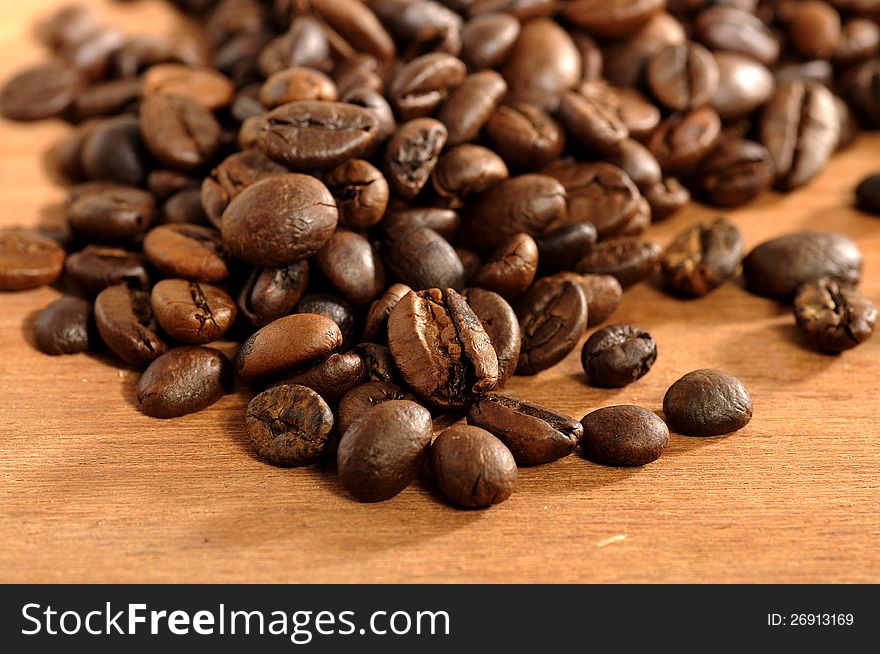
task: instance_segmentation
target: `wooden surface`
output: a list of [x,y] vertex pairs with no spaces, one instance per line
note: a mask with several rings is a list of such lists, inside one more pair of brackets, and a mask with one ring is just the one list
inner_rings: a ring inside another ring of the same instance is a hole
[[[141,416],[132,403],[137,372],[114,367],[108,358],[83,355],[49,358],[34,351],[30,334],[36,313],[58,294],[50,288],[0,297],[0,582],[880,582],[880,432],[878,428],[880,337],[838,358],[813,353],[799,345],[789,308],[747,294],[738,283],[728,284],[705,300],[677,301],[649,283],[630,290],[615,320],[634,322],[650,330],[659,344],[659,360],[645,379],[618,391],[592,389],[583,382],[577,351],[558,367],[535,378],[517,378],[510,387],[520,395],[580,417],[596,407],[631,402],[659,411],[666,388],[681,375],[696,368],[719,367],[740,377],[754,396],[754,419],[746,429],[729,437],[702,439],[674,436],[660,461],[640,469],[601,468],[575,454],[558,463],[522,470],[517,491],[507,503],[486,511],[458,511],[447,506],[421,481],[387,503],[367,505],[349,500],[330,470],[318,469],[282,470],[259,463],[249,452],[241,427],[246,393],[231,395],[203,413],[165,422]],[[772,196],[731,215],[742,228],[749,247],[768,237],[801,228],[835,229],[856,238],[866,257],[865,294],[880,301],[880,221],[849,209],[854,182],[880,166],[880,137],[872,135],[844,153],[811,186],[786,197]],[[60,124],[23,125],[0,124],[0,226],[35,225],[58,220],[51,206],[64,196],[41,169],[40,154],[66,129]],[[0,76],[41,56],[27,32],[31,20],[56,2],[25,2],[0,1]],[[108,21],[127,28],[161,31],[173,24],[161,3],[133,3],[107,10]],[[694,207],[651,231],[663,244],[682,227],[718,212]]]

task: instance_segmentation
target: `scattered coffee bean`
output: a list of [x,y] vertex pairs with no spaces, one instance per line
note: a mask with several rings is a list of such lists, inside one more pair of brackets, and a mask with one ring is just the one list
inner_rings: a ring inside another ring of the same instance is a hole
[[612,324],[596,332],[586,341],[582,350],[581,361],[589,382],[595,386],[608,387],[621,387],[640,379],[650,370],[657,358],[657,345],[649,333],[638,327],[627,324]]
[[382,245],[382,256],[391,273],[403,283],[417,290],[436,288],[446,288],[461,289],[464,285],[464,271],[461,261],[452,246],[433,230],[423,227],[407,225],[386,230]]
[[875,215],[880,216],[880,174],[873,174],[863,179],[858,185],[855,192],[856,200],[856,206],[863,211]]
[[336,426],[338,434],[344,434],[352,424],[369,410],[375,406],[391,400],[409,400],[415,402],[416,398],[395,383],[388,381],[371,381],[349,390],[339,401],[336,416]]
[[191,66],[174,63],[164,63],[150,67],[144,76],[143,85],[143,92],[146,97],[156,95],[175,96],[189,99],[200,104],[208,110],[214,110],[230,105],[234,94],[234,85],[223,75],[209,68],[198,66]]
[[324,293],[313,293],[303,296],[297,307],[297,313],[316,314],[330,319],[338,326],[343,338],[343,349],[349,348],[356,342],[357,316],[355,309],[343,299],[333,295]]
[[156,319],[152,309],[149,294],[145,291],[130,287],[125,284],[118,284],[105,289],[98,294],[94,306],[94,316],[98,332],[106,346],[126,363],[133,366],[145,366],[166,352],[167,346],[158,333]]
[[364,231],[377,224],[385,214],[389,199],[389,186],[381,172],[368,162],[360,159],[352,159],[330,170],[324,177],[324,182],[336,200],[339,213],[339,221],[343,226],[356,231]]
[[494,292],[479,288],[465,289],[463,296],[480,321],[490,340],[498,360],[498,380],[496,388],[501,389],[513,374],[518,364],[522,339],[518,319],[513,309],[504,298]]
[[570,225],[566,225],[534,239],[538,249],[538,262],[540,267],[549,271],[573,269],[577,263],[597,240],[597,232],[592,223],[575,223]]
[[520,102],[498,108],[489,119],[484,130],[486,137],[492,148],[510,167],[532,170],[542,167],[555,159],[562,153],[566,142],[565,133],[557,122],[537,106],[524,102]]
[[336,230],[323,248],[316,253],[314,260],[327,280],[350,302],[358,307],[368,304],[381,294],[386,287],[384,266],[374,245],[364,236],[355,232],[344,230]]
[[123,249],[90,245],[68,256],[64,263],[64,271],[66,278],[71,280],[85,293],[92,296],[96,295],[106,287],[122,283],[145,290],[149,287],[149,277],[141,257],[136,254]]
[[394,132],[387,144],[383,161],[383,169],[391,189],[404,200],[411,200],[418,195],[427,182],[446,143],[447,133],[446,127],[438,121],[430,118],[419,118],[403,124]]
[[587,414],[581,421],[583,428],[583,436],[580,441],[581,450],[586,458],[597,463],[613,466],[642,466],[657,460],[667,446],[669,438],[669,431],[665,423],[653,413],[641,407],[629,405],[617,405],[602,408]]
[[155,220],[157,213],[156,203],[152,195],[137,188],[111,185],[86,189],[82,191],[74,191],[68,202],[67,210],[68,222],[75,231],[83,236],[94,240],[115,242],[129,240],[147,231]]
[[397,283],[389,287],[380,298],[376,299],[371,305],[365,320],[362,341],[367,342],[382,342],[387,340],[387,326],[388,316],[400,300],[412,290],[408,285]]
[[14,231],[0,232],[0,291],[11,291],[29,289],[53,283],[60,275],[65,262],[65,251],[54,241],[34,233]]
[[873,334],[877,321],[878,314],[876,304],[855,289],[840,285],[836,280],[821,279],[805,283],[798,291],[794,299],[794,308],[797,325],[804,339],[810,346],[827,353],[838,353],[855,347],[866,341]]
[[213,404],[231,389],[233,377],[232,366],[224,354],[212,348],[193,346],[182,346],[168,351],[154,360],[142,374],[137,387],[137,399],[141,411],[149,416],[157,418],[172,418],[199,411]]
[[632,237],[622,237],[599,242],[580,260],[576,267],[576,271],[585,274],[612,275],[625,288],[652,276],[657,269],[662,249],[655,243]]
[[538,248],[533,238],[527,234],[522,233],[516,235],[487,255],[486,261],[471,280],[472,284],[497,293],[505,297],[512,297],[523,293],[533,283],[538,265]]
[[669,46],[661,50],[651,58],[647,68],[647,81],[653,95],[667,108],[674,111],[684,111],[698,108],[709,103],[717,90],[720,74],[719,69],[712,54],[702,46],[696,43],[690,42],[684,45]]
[[63,62],[55,61],[24,70],[6,82],[0,90],[0,114],[9,120],[34,121],[58,116],[68,109],[74,102],[78,94],[85,86],[85,81],[80,72],[69,67]]
[[701,164],[699,174],[701,191],[706,199],[713,205],[723,207],[735,207],[748,203],[770,188],[776,176],[773,162],[768,150],[758,143],[742,139],[722,139],[718,145]]
[[447,128],[449,145],[454,146],[471,141],[476,137],[507,91],[507,84],[502,76],[493,71],[481,71],[468,76],[462,82],[450,95],[437,111],[437,117]]
[[40,351],[50,355],[73,354],[89,350],[90,325],[92,318],[92,307],[90,302],[79,297],[67,296],[54,301],[41,311],[36,320],[34,328],[36,343]]
[[221,127],[211,112],[196,101],[184,97],[156,94],[145,97],[141,105],[140,116],[141,134],[148,149],[159,161],[170,168],[188,171],[198,168],[210,162],[220,146]]
[[705,369],[689,373],[674,383],[668,390],[664,397],[663,406],[664,415],[671,430],[687,436],[716,436],[740,430],[748,424],[752,416],[752,400],[742,383],[735,377],[719,370]]
[[313,390],[317,393],[330,405],[334,405],[349,391],[365,382],[366,378],[366,371],[363,359],[357,352],[333,353],[325,359],[313,365],[285,375],[281,383],[304,386]]
[[687,296],[700,297],[707,294],[735,275],[743,257],[743,239],[736,225],[722,217],[710,223],[706,222],[695,225],[678,234],[661,258],[661,269],[666,282],[674,291]]
[[483,192],[508,177],[508,170],[502,159],[495,153],[481,146],[469,144],[463,144],[447,150],[439,159],[431,175],[433,188],[439,197],[446,198],[449,203],[454,205],[461,204],[467,196]]
[[203,209],[210,221],[215,227],[220,228],[223,213],[231,201],[237,197],[243,190],[260,180],[288,172],[284,167],[272,161],[255,149],[245,151],[231,155],[218,165],[201,184],[201,197]]
[[237,314],[237,307],[231,297],[221,289],[207,284],[179,279],[166,279],[158,282],[153,288],[151,294],[151,303],[157,320],[164,331],[175,340],[185,343],[196,344],[205,344],[218,340],[226,333],[233,323]]
[[256,327],[261,327],[292,312],[306,291],[309,278],[309,269],[307,261],[299,261],[288,266],[277,268],[254,268],[242,287],[238,297],[238,306],[244,316]]
[[229,274],[227,256],[216,230],[196,225],[180,224],[182,225],[162,225],[151,230],[144,239],[143,246],[144,252],[149,261],[166,275],[195,281],[218,282],[225,280]]

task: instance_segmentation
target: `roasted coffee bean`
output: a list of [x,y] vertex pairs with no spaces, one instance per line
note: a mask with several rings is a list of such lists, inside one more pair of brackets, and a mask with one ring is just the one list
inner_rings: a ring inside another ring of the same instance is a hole
[[514,236],[487,255],[486,261],[471,280],[472,285],[496,292],[505,297],[512,297],[522,293],[531,286],[537,272],[538,260],[538,248],[533,238],[527,234],[521,233]]
[[367,381],[385,381],[399,383],[399,372],[390,351],[389,346],[376,343],[361,343],[355,348],[357,352],[362,357],[367,375]]
[[310,0],[309,4],[311,12],[323,21],[338,34],[355,50],[369,54],[381,60],[388,60],[394,57],[395,49],[393,40],[375,14],[363,3],[357,0]]
[[66,296],[54,301],[41,311],[37,317],[34,328],[37,347],[41,352],[51,355],[74,354],[89,350],[92,313],[91,303],[81,298],[70,296]]
[[391,229],[386,229],[382,244],[382,257],[389,270],[398,280],[416,290],[435,288],[446,288],[461,289],[464,285],[464,269],[453,247],[437,233],[428,228],[409,225],[401,225]]
[[478,134],[495,110],[498,104],[507,91],[507,84],[502,76],[493,71],[482,71],[468,76],[450,95],[437,111],[437,117],[447,128],[449,145],[453,146],[472,141]]
[[792,15],[787,27],[788,42],[803,58],[827,59],[833,54],[839,40],[841,25],[840,16],[835,9],[825,2],[818,0],[806,0],[798,4],[797,9]]
[[210,222],[216,227],[220,228],[222,215],[229,203],[245,189],[260,180],[288,172],[284,167],[272,161],[257,150],[245,150],[245,151],[231,155],[218,165],[202,183],[201,188],[202,206]]
[[313,255],[325,245],[334,232],[338,217],[335,201],[327,188],[317,178],[300,174],[287,174],[268,177],[249,186],[230,202],[222,216],[222,238],[224,246],[234,257],[253,265],[273,267],[286,266]]
[[51,62],[26,69],[5,82],[0,91],[0,115],[10,120],[25,121],[34,121],[59,116],[71,106],[79,93],[86,85],[85,80],[80,72],[70,67],[62,61]]
[[542,269],[552,271],[573,269],[576,264],[597,240],[596,228],[590,223],[583,222],[566,225],[544,235],[535,237],[539,255],[538,259],[539,265]]
[[513,374],[518,363],[521,347],[522,337],[518,319],[513,309],[504,298],[494,292],[479,288],[469,288],[464,291],[463,296],[468,304],[479,319],[495,350],[498,362],[498,378],[497,389],[502,388]]
[[675,114],[664,120],[652,134],[647,144],[649,149],[657,160],[665,174],[691,173],[713,149],[721,134],[721,122],[717,113],[711,107],[703,107],[685,114]]
[[259,93],[259,97],[261,104],[269,110],[288,103],[303,100],[314,100],[335,101],[337,97],[336,87],[331,79],[319,71],[310,68],[294,67],[279,71],[270,76],[262,86]]
[[383,169],[391,189],[400,197],[407,200],[415,198],[426,184],[446,143],[447,137],[446,127],[438,121],[430,118],[419,118],[402,124],[387,142],[383,162]]
[[565,3],[561,9],[561,14],[566,21],[578,27],[598,35],[609,38],[621,37],[631,33],[643,25],[664,8],[665,4],[662,0],[626,0],[610,3],[599,0],[578,0]]
[[790,82],[780,86],[765,109],[760,127],[762,142],[771,154],[776,170],[777,182],[782,188],[791,189],[807,183],[825,167],[837,144],[840,126],[833,96],[827,88],[815,82]]
[[769,189],[775,178],[775,169],[769,151],[758,143],[738,138],[727,138],[721,140],[709,156],[702,162],[699,172],[699,184],[703,195],[712,205],[724,207],[736,207],[747,203]]
[[340,399],[336,414],[336,425],[337,433],[341,435],[346,433],[349,427],[369,410],[375,406],[391,400],[406,400],[415,401],[416,398],[396,384],[388,381],[371,381],[350,390]]
[[715,6],[699,12],[694,21],[695,38],[712,50],[738,53],[752,58],[767,66],[775,65],[780,53],[780,44],[772,30],[759,18],[753,14],[735,7]]
[[557,114],[560,121],[570,136],[583,146],[602,152],[609,151],[629,136],[628,129],[618,115],[616,108],[604,93],[594,91],[582,85],[581,92],[570,91],[563,94],[560,100]]
[[752,399],[742,383],[735,377],[725,372],[712,369],[703,369],[686,374],[672,385],[665,394],[663,402],[663,409],[666,420],[671,430],[686,436],[716,436],[740,430],[748,424],[752,416]]
[[431,176],[434,190],[438,195],[453,204],[460,204],[463,197],[482,192],[508,177],[508,170],[503,160],[495,153],[480,145],[464,144],[449,149],[439,158]]
[[595,81],[601,78],[604,64],[602,53],[596,41],[590,36],[582,32],[573,32],[572,38],[580,54],[582,65],[582,73],[581,77],[583,81]]
[[107,288],[100,292],[95,300],[94,311],[95,322],[100,336],[109,349],[125,362],[133,366],[145,366],[165,352],[168,348],[157,332],[157,322],[151,306],[149,294],[145,291],[130,287],[125,284],[119,284]]
[[678,293],[698,298],[707,294],[735,275],[743,256],[743,239],[736,225],[724,218],[720,218],[712,222],[704,222],[693,226],[678,234],[666,250],[661,259],[661,270],[668,285]]
[[517,233],[526,233],[533,236],[543,235],[560,226],[566,216],[566,191],[562,184],[554,178],[544,175],[527,174],[504,180],[480,195],[470,207],[465,229],[467,242],[483,249],[498,247],[506,240]]
[[855,201],[858,208],[865,212],[880,216],[880,173],[867,176],[857,186],[855,192]]
[[638,236],[644,233],[650,225],[652,220],[652,213],[651,206],[643,196],[638,202],[635,210],[629,217],[617,235],[622,236]]
[[201,205],[201,191],[197,188],[191,188],[179,192],[167,199],[160,212],[159,224],[207,224],[208,220]]
[[692,41],[684,45],[669,46],[661,50],[650,59],[647,68],[647,82],[654,97],[667,108],[674,111],[688,111],[704,106],[713,98],[719,83],[719,69],[711,53],[702,46]]
[[821,279],[804,284],[798,291],[794,299],[794,306],[796,322],[802,336],[810,346],[827,353],[838,353],[856,347],[870,338],[874,331],[878,317],[877,307],[871,300],[855,290],[830,279]]
[[140,119],[141,132],[144,142],[151,153],[163,164],[174,169],[191,170],[202,166],[211,161],[220,146],[221,130],[220,125],[209,110],[200,105],[197,101],[184,97],[157,94],[146,96],[141,104]]
[[517,475],[517,467],[513,456],[506,446],[497,438],[483,429],[466,425],[455,425],[440,434],[433,443],[430,452],[430,465],[433,479],[445,497],[455,504],[469,508],[482,508],[503,502],[513,493]]
[[60,275],[65,262],[65,252],[55,241],[32,232],[9,231],[0,233],[0,291],[9,291],[29,289],[53,283]]
[[572,453],[583,433],[583,426],[576,420],[547,408],[521,399],[495,393],[485,395],[472,405],[467,416],[467,423],[481,428],[493,434],[508,448],[518,465],[534,465],[551,462]]
[[576,267],[576,272],[584,274],[598,274],[614,276],[624,288],[628,287],[653,275],[657,269],[662,249],[655,243],[632,237],[622,237],[599,242],[583,257]]
[[76,98],[70,110],[72,116],[77,122],[100,116],[111,116],[128,112],[135,106],[142,93],[142,80],[138,78],[122,78],[97,83],[83,90]]
[[380,224],[386,232],[392,232],[404,227],[420,227],[432,230],[448,241],[452,241],[458,233],[461,227],[461,218],[455,210],[437,207],[406,207],[406,208],[390,208]]
[[223,336],[233,323],[237,314],[237,308],[231,297],[223,290],[207,284],[179,279],[167,279],[158,282],[153,288],[151,294],[151,302],[155,316],[163,330],[172,338],[178,341],[191,344],[206,344],[217,340]]
[[657,356],[657,345],[649,333],[639,327],[628,324],[612,324],[597,331],[585,342],[581,355],[581,362],[588,380],[592,385],[604,387],[623,387],[643,377],[653,365]]
[[521,102],[498,108],[487,121],[485,135],[493,150],[498,154],[512,167],[534,170],[541,167],[556,159],[565,147],[565,133],[557,122],[537,106]]
[[329,355],[342,346],[342,335],[337,325],[330,319],[320,315],[303,313],[283,317],[261,328],[243,343],[238,353],[236,367],[239,376],[246,382],[252,382],[299,368]]
[[520,23],[513,15],[499,12],[488,12],[474,17],[463,25],[461,32],[461,59],[473,70],[479,70],[493,68],[501,64],[506,58],[517,39],[520,31]]
[[197,281],[213,283],[225,280],[229,274],[226,255],[218,233],[211,228],[195,225],[183,224],[179,225],[161,225],[151,230],[146,236],[143,243],[144,253],[149,261],[167,276]]
[[173,418],[202,410],[213,404],[231,390],[234,376],[232,366],[224,354],[212,348],[193,346],[182,346],[168,351],[154,360],[142,374],[137,387],[137,397],[140,410],[147,415],[156,418]]
[[316,314],[330,319],[339,327],[343,340],[343,349],[349,348],[356,342],[357,316],[353,307],[342,298],[326,293],[311,293],[302,297],[297,307],[297,313]]
[[242,287],[238,297],[238,306],[244,316],[256,327],[261,327],[292,312],[306,291],[309,279],[309,269],[307,261],[299,261],[288,266],[277,268],[257,268],[253,270]]
[[383,501],[392,498],[403,490],[414,480],[426,459],[432,438],[432,423],[430,413],[418,404],[407,400],[389,400],[374,407],[359,418],[346,430],[340,442],[337,457],[339,479],[350,494],[360,501],[369,502]]
[[592,327],[606,321],[616,310],[622,301],[623,289],[615,277],[607,275],[584,274],[586,275],[578,275],[578,282],[586,297],[588,308],[588,318],[587,327]]
[[366,317],[361,341],[382,343],[387,340],[387,322],[389,314],[401,299],[412,290],[408,285],[397,283],[390,286],[381,297],[372,302]]
[[128,185],[139,185],[145,177],[145,159],[139,121],[135,116],[120,116],[115,118],[105,119],[94,125],[86,132],[78,152],[78,164],[82,177],[112,181]]
[[880,48],[880,26],[873,20],[862,18],[852,18],[845,22],[842,26],[839,38],[832,56],[832,61],[836,67],[846,67],[866,61],[877,55]]
[[523,375],[535,374],[556,365],[571,352],[586,329],[588,308],[584,293],[578,284],[558,277],[541,279],[516,301],[515,310],[519,320],[522,337],[522,345],[516,373]]
[[290,23],[290,27],[287,32],[271,41],[259,52],[257,64],[260,71],[266,78],[279,71],[290,67],[301,66],[319,68],[329,60],[330,52],[328,41],[323,32],[322,23],[308,16],[298,16]]
[[384,215],[388,204],[390,192],[388,184],[381,172],[366,160],[353,159],[339,165],[325,174],[323,178],[324,182],[336,200],[339,213],[339,222],[344,226],[356,231],[364,231],[377,224]]
[[392,109],[387,101],[380,93],[368,88],[360,87],[344,92],[341,96],[341,101],[361,107],[371,113],[378,123],[377,135],[375,141],[366,151],[369,152],[386,141],[389,136],[395,131],[396,124]]
[[447,98],[452,90],[464,81],[466,74],[466,68],[463,62],[451,55],[439,52],[424,55],[409,62],[401,67],[391,81],[388,88],[388,99],[400,119],[406,121],[431,115],[441,102]]
[[376,0],[370,4],[380,20],[391,33],[399,40],[409,44],[404,55],[426,51],[437,51],[457,53],[461,46],[459,36],[462,20],[458,14],[439,3],[431,0]]
[[235,89],[231,81],[220,73],[209,68],[198,66],[190,66],[174,63],[167,63],[153,66],[144,74],[143,91],[146,98],[156,95],[177,96],[191,100],[212,111],[228,106],[232,101]]
[[294,171],[330,168],[361,155],[367,151],[378,136],[378,121],[372,112],[353,104],[324,101],[303,100],[279,106],[262,117],[256,146],[271,159]]
[[201,181],[182,172],[165,169],[158,169],[148,173],[146,180],[146,186],[148,191],[155,197],[158,202],[164,202],[174,195],[185,190],[198,189]]
[[348,230],[338,230],[315,256],[314,260],[325,277],[348,301],[357,306],[367,305],[385,290],[385,272],[383,264],[376,249],[365,236]]
[[719,69],[719,81],[717,89],[711,101],[712,106],[724,120],[733,120],[747,117],[759,107],[765,104],[773,94],[776,84],[773,74],[762,64],[745,55],[729,52],[717,52],[714,56]]
[[285,384],[269,388],[252,399],[248,405],[245,421],[246,429],[254,451],[258,458],[270,464],[282,467],[298,467],[317,463],[329,445],[334,424],[333,416],[328,404],[314,391],[301,385]]
[[90,245],[79,251],[68,256],[64,263],[64,270],[66,277],[72,280],[81,290],[90,295],[96,295],[104,288],[124,282],[144,290],[149,287],[149,277],[142,260],[138,255],[123,249]]
[[[603,47],[604,75],[613,85],[621,87],[634,87],[641,85],[645,67],[652,56],[667,46],[684,44],[686,40],[684,27],[678,20],[666,13],[662,12],[656,14],[641,27],[623,38],[610,42]],[[606,3],[601,3],[603,7],[612,7]]]
[[108,184],[103,186],[74,191],[69,198],[67,208],[68,223],[78,233],[88,238],[101,241],[125,241],[144,233],[148,230],[156,218],[157,210],[153,196],[137,188]]
[[857,111],[867,126],[874,129],[880,127],[880,93],[876,92],[880,84],[880,63],[875,58],[852,68],[840,82],[844,96]]
[[622,170],[636,185],[640,191],[645,191],[662,181],[662,172],[659,164],[653,154],[641,143],[632,139],[625,139],[607,153],[606,158],[609,163]]
[[308,367],[285,375],[281,383],[300,385],[312,389],[322,397],[328,404],[335,405],[341,397],[357,386],[363,385],[367,377],[364,362],[361,356],[354,352],[333,353],[325,359]]
[[601,464],[613,466],[642,466],[657,460],[667,446],[669,438],[669,430],[664,422],[653,413],[641,407],[630,405],[617,405],[602,408],[592,412],[583,417],[582,421],[584,432],[580,442],[583,455],[590,460]]
[[407,385],[422,399],[440,408],[461,408],[480,395],[495,388],[498,380],[498,362],[496,353],[478,318],[460,295],[450,288],[443,292],[435,288],[416,293],[412,292],[403,297],[391,312],[388,321],[388,344],[395,363]]
[[763,242],[754,248],[744,260],[743,271],[749,289],[760,295],[778,298],[790,298],[802,284],[825,277],[846,285],[856,286],[860,280],[863,262],[861,253],[855,243],[841,234],[816,231],[803,231],[788,234]]
[[652,220],[658,222],[674,214],[688,203],[691,197],[690,192],[676,178],[666,177],[659,183],[652,186],[645,190],[645,198],[648,202],[650,207]]
[[614,93],[617,97],[617,105],[616,110],[619,117],[628,130],[631,138],[641,140],[647,138],[660,122],[661,116],[660,109],[646,99],[638,90],[629,88],[615,88]]

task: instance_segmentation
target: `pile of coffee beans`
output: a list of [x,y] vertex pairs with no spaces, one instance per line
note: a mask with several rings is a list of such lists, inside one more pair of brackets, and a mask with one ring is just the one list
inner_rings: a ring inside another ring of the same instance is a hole
[[[672,297],[702,297],[742,272],[752,292],[792,305],[805,344],[835,354],[869,339],[877,323],[877,307],[857,290],[863,262],[856,244],[840,233],[808,232],[780,235],[747,253],[735,222],[725,218],[690,226],[664,250],[643,236],[649,225],[675,213],[693,197],[724,209],[746,204],[773,187],[784,192],[809,183],[864,128],[880,128],[880,5],[866,0],[176,0],[202,31],[185,35],[123,35],[84,7],[70,6],[39,23],[36,32],[51,56],[7,81],[0,91],[0,114],[15,121],[63,118],[74,127],[47,155],[53,172],[70,185],[65,235],[13,229],[0,233],[0,291],[56,284],[68,295],[46,307],[36,322],[36,343],[46,354],[68,354],[105,347],[124,364],[143,370],[136,394],[143,413],[165,419],[204,409],[230,390],[236,378],[254,392],[243,421],[256,457],[276,466],[304,466],[332,458],[343,486],[359,501],[385,501],[402,491],[427,466],[440,493],[458,507],[486,507],[511,496],[519,467],[549,463],[575,451],[605,466],[640,466],[658,459],[669,441],[669,429],[688,436],[714,436],[740,430],[752,417],[752,399],[736,377],[712,369],[693,371],[672,385],[662,402],[665,420],[639,406],[610,406],[577,419],[501,392],[511,375],[536,375],[568,357],[592,328],[610,320],[626,288],[661,273]],[[647,375],[659,355],[653,336],[635,324],[608,324],[587,337],[581,353],[586,384],[619,388]],[[880,213],[880,175],[858,186],[855,203],[866,212]],[[219,340],[241,343],[234,362],[209,345]],[[453,425],[434,438],[440,418]]]

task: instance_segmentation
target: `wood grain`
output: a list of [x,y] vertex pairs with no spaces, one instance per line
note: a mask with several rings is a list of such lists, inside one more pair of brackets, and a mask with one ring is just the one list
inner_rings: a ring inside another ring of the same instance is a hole
[[[878,430],[880,337],[838,358],[812,353],[798,343],[789,308],[747,294],[738,283],[728,284],[705,300],[674,300],[650,283],[630,290],[616,318],[649,328],[659,344],[658,363],[642,381],[617,391],[596,390],[584,384],[575,352],[559,367],[533,378],[517,378],[510,386],[520,395],[580,417],[593,408],[627,401],[659,411],[665,389],[685,371],[716,366],[738,375],[752,392],[756,414],[748,428],[726,438],[694,439],[674,436],[662,460],[634,470],[599,467],[575,455],[555,464],[522,470],[518,490],[507,503],[487,511],[459,511],[446,506],[421,480],[389,503],[366,505],[350,501],[328,469],[282,470],[261,464],[249,453],[241,427],[247,393],[232,394],[204,413],[164,422],[141,416],[132,403],[137,374],[99,356],[45,357],[33,350],[31,332],[35,314],[58,294],[51,289],[0,295],[0,579],[7,582],[880,582],[880,499]],[[801,227],[837,230],[856,238],[866,257],[865,293],[880,300],[880,221],[850,209],[853,183],[880,166],[880,137],[874,134],[841,154],[811,186],[785,197],[773,195],[731,215],[743,230],[748,244]],[[0,124],[0,225],[35,225],[56,222],[63,191],[52,185],[41,167],[40,155],[66,128],[59,124],[18,125]],[[28,34],[33,18],[59,2],[0,3],[0,75],[43,56]],[[170,12],[159,2],[99,3],[111,23],[133,30],[162,31],[174,27]],[[651,230],[663,244],[679,229],[718,212],[696,206]]]

